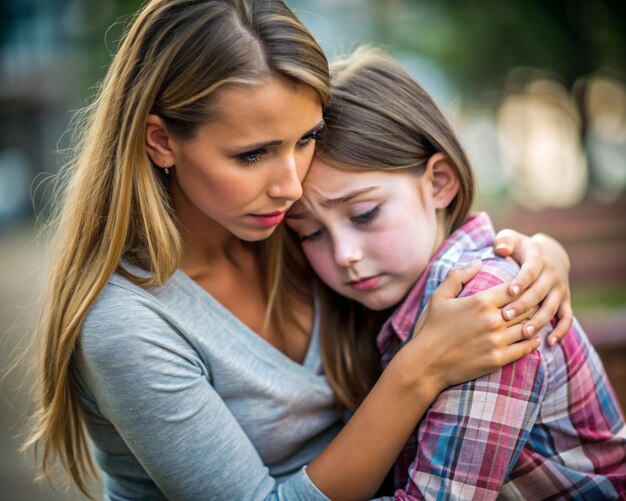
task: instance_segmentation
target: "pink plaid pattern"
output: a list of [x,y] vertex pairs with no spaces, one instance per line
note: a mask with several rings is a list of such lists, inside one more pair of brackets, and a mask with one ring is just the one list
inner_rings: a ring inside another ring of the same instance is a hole
[[[532,354],[491,374],[444,391],[431,406],[398,459],[394,469],[397,500],[438,499],[501,499],[539,500],[550,499],[626,499],[626,429],[623,416],[600,361],[579,324],[576,322],[562,344],[550,349],[544,344]],[[480,273],[465,286],[460,296],[467,296],[510,280],[518,272],[515,263],[494,256],[492,249],[494,234],[490,220],[485,213],[473,216],[445,241],[405,301],[386,323],[377,339],[384,366],[410,337],[417,321],[433,291],[452,268],[466,265],[475,258],[484,261]],[[541,334],[543,338],[552,329],[548,325]]]

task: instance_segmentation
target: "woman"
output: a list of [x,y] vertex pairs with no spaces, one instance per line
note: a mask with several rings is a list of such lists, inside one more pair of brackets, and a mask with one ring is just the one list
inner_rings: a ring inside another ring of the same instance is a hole
[[[106,499],[323,499],[327,496],[365,498],[373,494],[422,414],[442,388],[494,370],[536,348],[536,341],[522,337],[520,324],[502,321],[500,309],[512,300],[505,286],[474,299],[448,301],[477,269],[462,270],[440,287],[419,337],[399,353],[343,430],[333,394],[321,370],[313,294],[282,273],[282,237],[268,239],[300,192],[317,139],[323,132],[322,108],[329,96],[327,61],[317,43],[281,1],[152,0],[139,12],[123,41],[93,105],[86,111],[82,139],[70,168],[58,218],[43,332],[41,410],[30,442],[44,441],[44,472],[57,455],[82,491],[90,463],[83,423],[93,443],[95,456],[105,475]],[[521,314],[545,295],[545,287],[554,292],[551,270],[515,306]],[[425,359],[420,350],[443,332],[448,333],[441,357]],[[465,341],[483,335],[486,341],[469,354]],[[459,333],[457,321],[476,317],[480,319]],[[532,282],[533,272],[518,277],[521,284]],[[445,368],[458,367],[452,379]],[[315,465],[312,478],[304,468]]]

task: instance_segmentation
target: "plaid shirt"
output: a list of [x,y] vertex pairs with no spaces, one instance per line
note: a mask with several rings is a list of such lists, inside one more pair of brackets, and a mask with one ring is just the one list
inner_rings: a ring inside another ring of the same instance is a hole
[[[395,500],[436,499],[508,499],[533,500],[556,499],[626,499],[626,429],[623,416],[599,359],[579,324],[575,322],[567,337],[557,347],[549,348],[544,343],[533,353],[486,376],[445,390],[430,407],[397,461],[394,472]],[[475,259],[483,260],[482,270],[464,288],[460,296],[467,296],[510,280],[517,273],[517,266],[511,261],[496,257],[492,249],[495,234],[487,214],[479,214],[472,217],[445,241],[405,300],[384,326],[377,340],[384,367],[410,337],[418,318],[435,289],[451,269],[463,266]],[[551,327],[547,326],[541,334],[544,339]]]

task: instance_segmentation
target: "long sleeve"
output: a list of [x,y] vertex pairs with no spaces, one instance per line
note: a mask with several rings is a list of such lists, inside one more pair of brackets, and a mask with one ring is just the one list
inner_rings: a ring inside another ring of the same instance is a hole
[[[395,493],[395,500],[435,499],[495,499],[528,438],[537,417],[545,390],[544,373],[540,352],[536,351],[520,360],[504,367],[498,371],[461,385],[449,388],[440,395],[419,425],[416,440],[409,444],[402,457],[414,457],[410,465],[397,464],[397,468],[408,468],[408,480],[406,485]],[[480,273],[464,288],[461,296],[467,296],[499,284],[505,279],[497,263],[491,265],[486,261]]]
[[[564,340],[552,348],[542,343],[535,352],[489,375],[444,391],[430,408],[398,459],[394,468],[395,496],[384,500],[448,499],[521,499],[534,500],[571,498],[582,499],[621,499],[626,491],[626,428],[621,410],[598,356],[577,321]],[[472,216],[443,243],[418,282],[382,329],[377,341],[384,365],[390,360],[398,346],[410,339],[419,313],[423,311],[433,292],[451,269],[481,258],[483,264],[480,273],[465,286],[460,296],[467,296],[511,280],[519,268],[511,261],[495,257],[493,250],[495,233],[487,215],[483,213]],[[544,340],[552,327],[548,325],[539,334]]]
[[[136,498],[190,500],[213,499],[282,500],[323,500],[327,499],[310,481],[303,467],[280,484],[273,478],[250,440],[212,384],[212,374],[200,354],[201,350],[183,333],[188,327],[171,321],[150,299],[118,291],[117,295],[97,304],[85,323],[77,356],[77,378],[84,397],[89,432],[94,436],[101,464],[110,475],[106,479],[107,497],[129,498],[129,485]],[[126,479],[147,474],[151,481],[144,492],[139,480],[125,484]]]

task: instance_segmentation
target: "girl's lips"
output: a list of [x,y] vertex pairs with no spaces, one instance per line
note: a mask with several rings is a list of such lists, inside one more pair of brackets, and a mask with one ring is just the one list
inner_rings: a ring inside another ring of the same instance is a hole
[[278,211],[273,213],[265,214],[250,214],[261,226],[268,227],[272,227],[278,225],[284,218],[287,211]]
[[349,282],[349,285],[354,289],[358,291],[366,291],[375,287],[378,285],[383,275],[377,275],[375,276],[369,277]]

